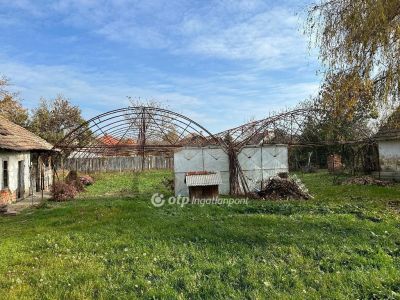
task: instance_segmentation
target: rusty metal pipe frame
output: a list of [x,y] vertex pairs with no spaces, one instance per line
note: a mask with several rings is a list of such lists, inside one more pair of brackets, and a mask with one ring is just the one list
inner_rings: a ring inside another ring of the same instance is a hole
[[[266,137],[264,132],[281,132],[291,140],[285,143],[290,146],[301,145],[319,146],[328,145],[326,141],[310,142],[298,140],[306,124],[311,118],[323,118],[326,112],[322,110],[313,108],[309,109],[302,108],[277,114],[264,119],[253,121],[231,129],[223,131],[214,135],[198,123],[188,117],[166,109],[142,106],[117,109],[101,114],[83,123],[54,146],[64,152],[71,151],[79,154],[84,153],[82,158],[86,158],[92,154],[110,153],[110,150],[120,151],[125,150],[144,154],[147,151],[169,152],[184,146],[185,135],[195,134],[192,139],[196,140],[201,139],[201,143],[196,146],[220,145],[224,151],[231,156],[230,160],[234,165],[230,166],[230,171],[237,181],[236,188],[241,185],[246,190],[247,183],[242,181],[244,177],[238,162],[237,155],[244,146],[252,142],[260,143]],[[151,144],[153,137],[167,136],[172,127],[178,136],[177,141],[164,144]],[[118,138],[118,145],[105,145],[100,143],[99,138],[107,135]],[[140,140],[140,144],[132,145],[120,144],[126,136]],[[75,144],[86,134],[90,134],[94,138],[81,145]],[[224,142],[226,136],[230,136],[232,140],[228,143]],[[334,144],[339,144],[339,141],[334,141]]]
[[[67,141],[69,137],[70,137],[81,129],[93,122],[96,123],[95,121],[98,120],[102,123],[106,121],[114,119],[120,117],[129,116],[128,112],[133,112],[138,114],[140,113],[135,111],[144,109],[154,113],[152,115],[158,115],[164,117],[170,118],[172,120],[176,120],[186,125],[187,123],[183,122],[183,120],[189,121],[189,125],[192,124],[204,131],[208,136],[213,137],[213,134],[211,133],[205,128],[198,123],[192,120],[185,116],[165,109],[149,107],[128,107],[126,108],[118,109],[107,112],[94,117],[91,119],[83,123],[77,128],[68,134],[64,139],[60,141],[61,145],[63,141]],[[117,113],[121,113],[123,114],[115,115],[104,120],[100,119],[104,117],[110,116]],[[193,129],[195,127],[189,126]],[[84,132],[88,130],[85,128]],[[79,133],[80,136],[82,133]]]
[[[107,136],[108,135],[119,139],[119,143],[113,146],[118,147],[122,140],[121,135],[124,136],[128,131],[126,130],[131,130],[131,133],[135,133],[135,140],[139,132],[138,128],[132,129],[130,125],[126,124],[120,124],[124,127],[113,126],[112,128],[115,130],[110,131],[110,129],[106,131]],[[98,139],[102,136],[97,135],[97,131],[93,132],[96,136],[92,141],[88,141],[85,145],[75,146],[75,148],[99,148],[103,147],[107,148],[107,145],[103,145]],[[147,138],[152,144],[150,145],[157,147],[158,144],[154,143],[153,137],[155,138],[159,137],[159,132],[158,128],[154,126],[147,127]],[[74,146],[68,145],[63,145],[62,147],[63,149],[70,148],[74,148]],[[171,145],[181,145],[178,139],[175,143],[170,142]],[[204,137],[203,142],[206,143],[207,141],[207,137]],[[132,134],[128,136],[132,138]],[[159,147],[165,147],[164,145]],[[177,133],[180,134],[179,130]]]
[[[106,130],[106,134],[113,137],[119,138],[119,142],[118,143],[120,144],[122,140],[120,137],[121,133],[123,135],[127,133],[127,130],[132,129],[131,126],[124,124],[127,126],[122,127],[114,126],[112,131]],[[97,130],[94,134],[96,134],[96,135],[93,140],[95,141],[89,141],[84,145],[81,144],[79,147],[74,146],[77,148],[99,148],[107,146],[107,145],[104,146],[98,139],[102,137],[101,135],[97,135]],[[159,133],[159,131],[155,130],[157,128],[148,127],[147,131],[147,135],[148,139],[153,137],[157,137],[157,133]],[[63,149],[67,148],[71,148],[72,147],[69,145],[63,145],[62,147]],[[136,129],[137,130],[132,133],[134,133],[138,134],[140,130]],[[178,141],[170,144],[177,144],[178,146]],[[117,144],[113,146],[118,146],[118,144]],[[154,144],[152,145],[156,145],[158,144]],[[72,148],[74,148],[74,147],[73,145]],[[137,137],[134,138],[137,139]]]
[[[285,129],[285,131],[293,131],[293,120],[297,121],[297,120],[301,118],[305,118],[310,117],[311,114],[323,113],[325,111],[318,109],[298,109],[282,113],[263,119],[255,121],[250,122],[240,126],[215,134],[215,136],[219,137],[223,137],[228,134],[233,137],[233,141],[237,148],[239,149],[245,145],[250,141],[256,136],[263,132],[270,126],[274,126],[274,129]],[[288,123],[288,125],[275,127],[278,122]],[[305,124],[300,124],[297,122],[299,128],[300,126]],[[289,132],[292,137],[293,132]]]
[[[94,125],[88,126],[86,125],[90,124],[90,121],[88,121],[83,124],[68,135],[64,138],[64,141],[67,141],[69,137],[76,138],[72,135],[77,132],[81,129],[84,128],[84,132],[79,132],[79,135],[81,135],[89,130],[89,129],[99,125],[99,123],[94,123]],[[121,122],[127,123],[126,122],[128,121],[125,119],[121,119],[110,123],[107,123],[103,126],[96,130],[97,131],[101,129],[107,129],[107,125],[108,126]],[[181,120],[174,119],[172,120],[177,120],[177,121],[190,126],[188,127],[194,129],[197,133],[201,134],[201,131],[198,131],[197,128],[189,125],[193,124],[195,125],[198,124],[193,121],[191,123],[187,124],[182,122]],[[101,121],[103,123],[110,120],[125,116],[127,115],[118,115],[111,118],[106,119]],[[178,124],[172,123],[171,122],[168,124],[172,124],[181,128],[184,128]],[[204,130],[207,134],[211,134],[203,128],[205,127],[201,127],[201,130]],[[163,117],[167,117],[168,116],[163,115],[159,115]],[[62,144],[62,140],[61,142],[58,144]],[[163,121],[165,120],[161,120],[159,121]],[[171,120],[172,118],[169,117]],[[96,119],[98,118],[93,118]],[[159,119],[154,119],[157,120]],[[186,126],[184,127],[187,128]]]
[[[140,135],[140,129],[138,125],[143,119],[148,118],[145,130],[148,138],[153,139],[164,134],[168,139],[167,135],[173,128],[180,139],[185,138],[185,134],[195,134],[195,138],[197,142],[201,140],[203,144],[223,144],[220,140],[216,139],[208,130],[193,120],[180,114],[165,109],[149,107],[129,107],[127,108],[117,109],[97,116],[85,122],[71,132],[62,140],[55,145],[57,149],[73,151],[77,150],[81,155],[83,148],[89,153],[83,157],[90,156],[91,149],[107,149],[108,152],[110,147],[105,147],[100,143],[98,139],[108,135],[119,138],[119,144],[125,136],[138,140]],[[151,149],[167,150],[167,149],[176,148],[170,145],[180,145],[179,140],[174,143],[170,141],[169,145],[151,143]],[[93,137],[82,144],[76,142],[85,137],[85,134]],[[142,149],[150,149],[147,145],[144,148],[142,144]]]

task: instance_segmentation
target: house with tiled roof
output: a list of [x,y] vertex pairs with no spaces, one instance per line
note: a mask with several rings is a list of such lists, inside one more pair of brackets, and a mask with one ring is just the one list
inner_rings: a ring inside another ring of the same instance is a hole
[[107,135],[107,134],[97,139],[101,145],[111,146],[118,145],[120,140],[110,135]]
[[379,175],[382,179],[390,179],[400,181],[400,107],[398,107],[391,115],[385,123],[381,127],[375,137],[378,145],[380,170]]
[[0,117],[0,205],[6,204],[12,202],[22,199],[33,193],[49,189],[53,181],[51,162],[52,145],[43,139],[24,128],[16,124],[1,116]]

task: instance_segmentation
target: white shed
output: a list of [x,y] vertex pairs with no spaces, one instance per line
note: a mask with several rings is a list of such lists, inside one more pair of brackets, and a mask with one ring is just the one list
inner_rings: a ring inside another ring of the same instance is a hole
[[33,192],[43,189],[48,189],[52,183],[53,178],[52,173],[50,154],[53,146],[31,132],[5,118],[0,116],[0,205],[6,204],[23,198]]
[[[211,146],[207,147],[187,147],[175,152],[174,157],[175,189],[175,195],[188,196],[189,192],[188,187],[185,182],[185,173],[206,171],[211,172],[218,172],[221,176],[222,183],[219,186],[219,194],[225,195],[229,194],[230,187],[229,184],[229,161],[228,156],[220,146]],[[288,149],[287,145],[266,145],[260,146],[245,146],[238,155],[238,159],[248,184],[250,191],[261,187],[261,182],[270,177],[282,172],[288,172]]]
[[376,139],[378,144],[379,158],[380,170],[379,175],[382,179],[386,179],[400,181],[400,106],[389,118],[387,122],[381,127],[376,136]]

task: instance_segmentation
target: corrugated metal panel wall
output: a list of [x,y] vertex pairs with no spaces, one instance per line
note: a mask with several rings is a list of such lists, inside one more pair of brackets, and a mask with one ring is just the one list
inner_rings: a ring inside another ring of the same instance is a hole
[[[175,195],[188,196],[188,189],[184,181],[186,172],[197,171],[215,171],[220,172],[222,180],[219,191],[220,194],[229,194],[229,163],[228,156],[220,147],[208,147],[204,148],[185,148],[175,153],[174,158],[175,186]],[[266,179],[280,172],[288,172],[288,149],[286,145],[269,145],[265,146],[248,146],[242,149],[238,156],[239,162],[246,177],[250,189],[261,188],[261,182]]]

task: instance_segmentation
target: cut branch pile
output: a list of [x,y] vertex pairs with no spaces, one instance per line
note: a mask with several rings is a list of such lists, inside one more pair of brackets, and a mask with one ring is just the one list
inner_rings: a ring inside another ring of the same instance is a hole
[[284,176],[276,176],[268,179],[263,185],[264,187],[261,191],[257,192],[258,196],[264,199],[302,199],[307,200],[313,198],[310,194],[308,190],[302,182],[295,176],[289,176],[285,178],[281,178]]
[[393,184],[390,182],[381,180],[374,178],[370,176],[363,176],[359,177],[353,177],[349,178],[342,182],[343,185],[370,185],[387,186]]

